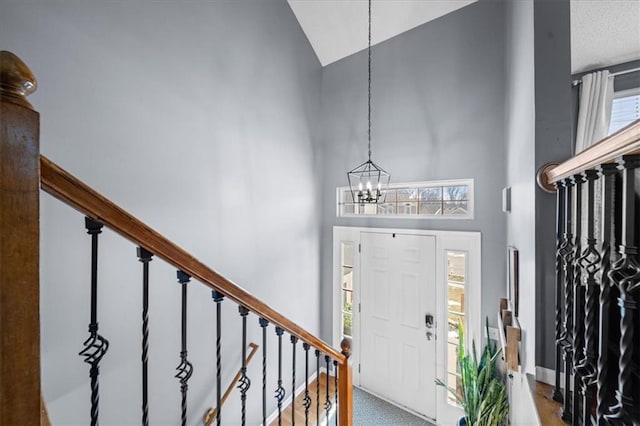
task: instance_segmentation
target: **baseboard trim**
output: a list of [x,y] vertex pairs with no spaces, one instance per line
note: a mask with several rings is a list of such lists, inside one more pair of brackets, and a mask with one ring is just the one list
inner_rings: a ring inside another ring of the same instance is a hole
[[[540,366],[536,366],[535,371],[535,380],[554,386],[555,384],[555,370],[546,368]],[[562,379],[561,383],[563,383],[563,376],[565,375],[561,372]]]
[[[555,386],[555,370],[546,368],[540,366],[536,366],[536,375],[535,380],[545,383],[552,386]],[[563,386],[565,382],[564,373],[561,371],[560,376],[561,389],[565,388]],[[573,380],[571,380],[571,391],[573,391]]]

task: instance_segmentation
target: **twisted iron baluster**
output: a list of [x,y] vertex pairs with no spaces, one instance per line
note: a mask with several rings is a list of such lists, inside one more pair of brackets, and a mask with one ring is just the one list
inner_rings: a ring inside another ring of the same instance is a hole
[[611,414],[604,416],[612,425],[636,425],[640,423],[633,413],[635,402],[634,393],[634,359],[638,350],[634,335],[635,316],[638,309],[636,294],[640,288],[640,265],[638,261],[638,250],[635,239],[635,227],[636,223],[635,200],[636,195],[635,180],[635,169],[640,167],[640,156],[624,156],[617,161],[622,169],[622,243],[620,247],[620,258],[609,273],[609,277],[618,288],[620,292],[618,303],[620,310],[620,327],[621,331],[619,364],[618,389],[616,393],[617,405],[611,408]]
[[309,352],[310,346],[307,342],[303,343],[303,348],[305,352],[305,391],[304,395],[303,404],[305,415],[305,426],[309,424],[309,411],[311,404],[311,399],[309,395],[309,386],[308,388],[309,382],[308,383],[309,375]]
[[[334,372],[334,401],[336,408],[338,405],[338,363],[335,359],[333,362]],[[335,417],[336,426],[338,426],[338,414],[336,410]]]
[[565,422],[570,422],[572,418],[571,407],[571,401],[569,397],[569,392],[571,380],[572,363],[572,350],[573,340],[572,336],[573,310],[573,288],[572,284],[573,276],[573,260],[574,248],[572,243],[573,239],[572,228],[573,219],[572,212],[572,203],[573,183],[570,179],[566,179],[562,181],[565,190],[565,200],[564,204],[565,210],[565,223],[563,237],[563,242],[560,248],[563,266],[564,300],[564,316],[562,334],[558,342],[562,346],[565,363],[565,394],[562,418]]
[[178,379],[180,384],[181,398],[181,422],[182,426],[185,426],[187,422],[187,395],[188,385],[187,383],[193,372],[193,367],[187,358],[187,284],[190,280],[191,276],[178,269],[177,274],[178,281],[181,285],[182,289],[182,295],[181,299],[182,303],[181,336],[181,341],[180,364],[176,367],[177,373],[174,377]]
[[262,362],[262,418],[263,426],[267,426],[266,420],[267,404],[266,400],[267,372],[267,327],[269,323],[265,318],[259,318],[259,324],[262,329],[262,339],[263,349],[262,353],[263,357]]
[[297,337],[292,335],[290,338],[292,345],[292,399],[291,406],[292,426],[295,426],[295,396],[296,374],[296,345],[298,341]]
[[556,299],[555,322],[556,355],[555,362],[555,385],[552,398],[558,402],[563,402],[563,397],[561,389],[561,365],[562,349],[559,343],[562,333],[562,308],[563,286],[563,267],[561,247],[566,244],[563,238],[564,233],[565,219],[564,200],[565,192],[564,181],[556,183],[557,188],[556,219],[556,228],[557,234],[556,239],[557,243],[556,254]]
[[574,263],[573,291],[574,295],[573,308],[573,371],[574,375],[573,380],[573,422],[574,426],[579,426],[579,418],[581,399],[580,400],[581,377],[576,368],[580,363],[582,358],[584,343],[584,323],[582,320],[584,316],[584,303],[585,293],[581,278],[582,274],[579,262],[581,254],[582,224],[582,200],[583,196],[582,185],[584,181],[582,175],[574,175],[572,179],[575,185],[574,208]]
[[153,254],[147,250],[141,247],[137,247],[137,255],[140,261],[143,265],[143,299],[142,322],[142,424],[146,426],[149,424],[148,417],[148,313],[149,291],[149,263],[152,259]]
[[221,315],[221,303],[224,299],[224,295],[212,289],[212,298],[216,304],[216,417],[217,425],[221,426],[221,374],[222,370],[221,355],[221,330],[222,326]]
[[326,412],[326,417],[327,423],[329,420],[329,415],[332,404],[330,398],[329,389],[330,377],[329,379],[330,363],[330,357],[326,354],[324,358],[325,359],[326,367],[326,387],[325,385],[326,393],[326,398],[324,406],[324,408]]
[[277,388],[275,392],[275,397],[277,401],[278,413],[278,425],[281,426],[282,424],[282,420],[281,416],[282,412],[282,403],[286,394],[285,390],[282,385],[282,337],[284,330],[277,326],[275,330],[278,337],[278,375]]
[[246,395],[251,383],[246,374],[247,367],[246,360],[247,334],[246,325],[247,316],[249,312],[247,308],[239,305],[239,312],[242,318],[242,359],[241,376],[237,388],[240,389],[241,397],[241,411],[242,425],[246,425]]
[[99,363],[107,351],[109,346],[108,340],[103,337],[98,333],[97,310],[97,270],[98,248],[98,236],[101,232],[103,224],[85,216],[85,226],[89,235],[91,235],[92,246],[91,253],[91,321],[88,328],[90,335],[83,343],[84,348],[78,354],[84,357],[84,362],[90,365],[91,406],[90,410],[91,426],[98,425],[99,405],[99,384],[98,380],[99,372]]
[[316,364],[316,372],[317,376],[316,383],[316,420],[319,424],[320,416],[320,352],[319,350],[315,350]]
[[587,244],[579,260],[579,264],[582,269],[583,282],[586,289],[585,310],[585,320],[583,357],[580,363],[576,365],[576,372],[582,381],[580,391],[582,395],[583,423],[589,421],[593,406],[593,387],[596,382],[596,361],[597,357],[596,348],[598,341],[597,331],[599,290],[596,280],[596,275],[599,271],[601,258],[596,248],[596,240],[594,234],[595,219],[594,214],[595,208],[594,193],[597,174],[596,170],[586,170],[583,175],[587,183],[586,212],[587,227],[586,238]]
[[601,237],[602,243],[600,273],[600,307],[599,316],[600,320],[599,333],[599,338],[597,386],[597,424],[602,425],[606,424],[605,416],[609,413],[608,409],[613,403],[612,393],[613,389],[610,385],[612,378],[609,373],[610,369],[608,360],[609,346],[611,283],[608,275],[611,267],[612,255],[611,247],[615,247],[615,234],[612,230],[615,216],[615,187],[617,166],[613,164],[604,164],[598,168],[603,181],[602,188],[602,216]]

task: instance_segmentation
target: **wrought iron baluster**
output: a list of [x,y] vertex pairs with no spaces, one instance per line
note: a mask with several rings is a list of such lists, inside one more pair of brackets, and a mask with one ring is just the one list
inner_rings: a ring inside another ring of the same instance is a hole
[[246,395],[251,383],[246,373],[247,369],[246,358],[247,336],[246,321],[249,310],[243,306],[239,306],[239,312],[242,318],[242,357],[241,376],[239,380],[238,389],[240,389],[241,399],[241,413],[242,425],[246,424]]
[[309,352],[310,346],[307,342],[303,343],[303,347],[305,354],[305,387],[303,403],[304,410],[305,416],[305,426],[307,426],[309,422],[309,411],[311,404],[311,399],[309,395]]
[[278,425],[281,426],[282,424],[282,403],[286,394],[285,390],[282,385],[282,337],[284,330],[277,326],[275,330],[278,337],[278,375],[277,388],[275,392],[275,397],[277,401],[278,413]]
[[221,331],[222,327],[221,320],[221,304],[224,299],[224,295],[212,289],[212,298],[216,304],[216,423],[219,426],[221,425],[221,397],[222,393],[221,382],[222,367],[221,348]]
[[640,165],[640,155],[624,156],[617,161],[622,171],[622,237],[620,249],[621,258],[616,261],[608,275],[610,279],[620,292],[618,302],[620,313],[620,328],[621,332],[619,364],[618,389],[616,393],[617,405],[611,408],[611,414],[604,416],[611,424],[618,425],[638,424],[638,419],[634,417],[636,399],[634,395],[634,359],[638,350],[638,344],[634,335],[638,303],[636,299],[640,285],[640,265],[638,261],[638,248],[636,244],[635,226],[637,218],[635,208],[636,187],[635,182],[635,171]]
[[609,352],[611,284],[608,274],[611,268],[612,254],[611,248],[615,246],[615,234],[613,230],[615,214],[615,199],[617,166],[613,164],[605,164],[598,167],[602,181],[601,237],[602,242],[600,271],[599,326],[597,390],[597,424],[602,425],[606,424],[605,416],[609,413],[608,409],[614,403],[613,388],[610,384],[614,378],[610,373]]
[[564,383],[565,394],[562,418],[565,422],[570,422],[572,418],[571,407],[571,398],[569,397],[571,384],[572,358],[573,336],[572,338],[573,320],[573,288],[572,284],[573,278],[573,257],[574,253],[572,227],[574,219],[572,213],[572,204],[573,200],[574,184],[571,179],[565,179],[561,182],[565,189],[564,214],[564,225],[563,242],[560,248],[562,257],[563,273],[564,295],[564,316],[563,321],[562,334],[558,342],[563,350],[565,378]]
[[97,288],[98,236],[101,232],[103,224],[88,217],[85,217],[85,225],[87,232],[91,237],[92,246],[91,251],[91,320],[88,329],[90,334],[83,344],[84,348],[78,354],[84,357],[84,362],[90,365],[90,369],[89,373],[90,377],[91,395],[90,422],[91,426],[98,425],[99,409],[99,363],[107,351],[109,346],[109,341],[98,333]]
[[[333,362],[334,372],[334,401],[335,407],[338,407],[338,363],[335,359]],[[336,408],[335,417],[335,425],[338,426],[338,411]]]
[[572,179],[575,187],[574,198],[574,258],[573,256],[574,265],[573,269],[574,275],[572,285],[573,283],[573,348],[572,352],[573,356],[573,422],[573,426],[579,426],[579,419],[581,399],[579,391],[581,387],[581,377],[576,368],[580,363],[582,358],[584,343],[584,305],[585,292],[581,280],[582,275],[580,266],[582,229],[582,205],[583,193],[582,186],[584,179],[582,175],[574,175]]
[[148,323],[149,284],[149,263],[152,259],[153,254],[142,247],[137,247],[137,255],[139,260],[143,265],[143,298],[142,321],[142,425],[149,426],[148,416],[148,336],[149,332]]
[[176,367],[177,373],[174,377],[178,379],[180,384],[181,398],[181,425],[185,426],[187,422],[187,401],[188,381],[193,372],[193,367],[187,358],[187,284],[191,278],[189,275],[178,269],[177,274],[178,281],[181,285],[182,291],[181,302],[182,306],[181,309],[182,313],[181,326],[181,341],[180,364]]
[[599,271],[601,259],[600,255],[596,248],[596,241],[594,233],[595,221],[595,181],[598,173],[594,170],[586,170],[583,175],[587,183],[586,200],[586,221],[587,225],[586,236],[586,246],[579,260],[585,290],[584,313],[585,317],[583,358],[576,368],[577,375],[582,379],[580,391],[582,395],[582,417],[584,423],[590,421],[594,400],[594,385],[596,384],[598,335],[597,334],[598,312],[599,288],[596,282],[596,275]]
[[262,420],[263,426],[267,426],[266,420],[267,414],[267,402],[266,398],[267,392],[266,393],[267,381],[267,329],[269,322],[263,318],[259,318],[259,324],[262,329],[262,346],[263,344],[262,359]]
[[324,407],[326,414],[326,421],[329,422],[329,416],[332,405],[330,398],[329,388],[330,380],[329,372],[330,370],[330,357],[326,354],[324,358],[326,365],[326,383],[325,381],[326,397]]
[[565,190],[564,181],[556,183],[557,191],[556,214],[556,299],[555,322],[556,355],[555,362],[555,385],[553,393],[553,399],[559,402],[563,402],[563,397],[561,389],[561,377],[562,349],[559,343],[562,333],[562,329],[563,277],[563,259],[561,249],[565,243],[563,239],[566,231],[564,230],[565,222],[565,209],[564,205],[565,199]]
[[320,369],[320,351],[316,349],[315,351],[316,363],[316,373],[317,377],[316,382],[316,422],[319,423],[320,419],[320,374],[321,376]]
[[298,341],[297,337],[292,335],[290,338],[292,345],[292,397],[291,408],[292,426],[295,426],[295,397],[296,375],[296,345]]

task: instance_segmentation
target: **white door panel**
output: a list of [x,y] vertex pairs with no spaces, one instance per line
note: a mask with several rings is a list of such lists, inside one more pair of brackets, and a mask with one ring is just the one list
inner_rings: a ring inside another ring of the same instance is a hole
[[436,418],[435,378],[436,354],[435,327],[430,330],[434,335],[430,341],[426,336],[425,316],[429,314],[436,318],[435,256],[436,240],[433,236],[362,232],[361,237],[361,265],[360,364],[360,383],[363,388],[431,418]]

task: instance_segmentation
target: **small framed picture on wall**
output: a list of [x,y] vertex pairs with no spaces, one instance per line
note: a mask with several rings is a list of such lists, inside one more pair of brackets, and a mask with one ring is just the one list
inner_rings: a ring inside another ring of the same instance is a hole
[[507,252],[508,257],[507,264],[508,297],[514,314],[517,318],[519,311],[519,265],[518,250],[513,246],[509,246]]

